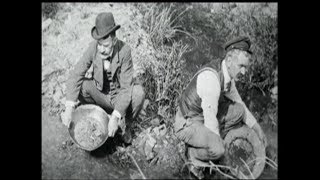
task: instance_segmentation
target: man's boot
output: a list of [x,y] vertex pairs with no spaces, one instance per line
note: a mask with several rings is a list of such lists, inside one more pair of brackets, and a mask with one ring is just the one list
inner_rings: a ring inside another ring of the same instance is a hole
[[127,144],[131,144],[132,140],[132,135],[131,128],[127,126],[125,129],[125,132],[123,136],[122,137],[123,141]]
[[131,124],[132,124],[131,122],[127,121],[127,119],[126,118],[122,118],[120,122],[120,127],[122,131],[122,140],[127,144],[131,144],[132,140]]

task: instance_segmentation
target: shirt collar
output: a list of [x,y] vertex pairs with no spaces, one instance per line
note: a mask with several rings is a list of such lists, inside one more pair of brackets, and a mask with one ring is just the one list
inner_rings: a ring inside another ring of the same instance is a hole
[[229,76],[225,62],[225,60],[223,60],[222,63],[222,70],[224,78],[224,87],[227,87],[227,84],[231,81],[231,77]]

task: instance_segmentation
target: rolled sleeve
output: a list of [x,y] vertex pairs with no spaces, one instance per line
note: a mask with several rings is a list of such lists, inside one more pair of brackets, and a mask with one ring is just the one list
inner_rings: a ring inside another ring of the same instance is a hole
[[202,101],[201,102],[201,106],[203,110],[204,121],[204,125],[213,132],[220,136],[219,131],[219,126],[218,121],[216,116],[218,111],[218,102],[220,94],[220,86],[219,81],[217,76],[214,72],[210,71],[204,71],[199,74],[197,78],[197,92]]
[[233,80],[232,79],[231,84],[230,93],[228,97],[232,100],[239,103],[243,105],[245,109],[245,116],[244,120],[247,125],[251,128],[253,127],[253,126],[257,121],[256,119],[249,110],[243,101],[240,95],[239,94],[235,84],[235,81]]

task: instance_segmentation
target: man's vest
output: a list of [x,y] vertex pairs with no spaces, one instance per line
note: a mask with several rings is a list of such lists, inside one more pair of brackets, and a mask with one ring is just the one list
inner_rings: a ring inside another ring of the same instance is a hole
[[225,94],[224,89],[224,78],[223,73],[221,67],[221,61],[219,58],[219,62],[216,66],[213,61],[212,61],[203,67],[195,74],[186,88],[181,95],[179,100],[179,104],[180,110],[185,119],[196,120],[204,121],[203,114],[203,110],[201,106],[201,99],[197,93],[196,84],[197,86],[197,78],[199,74],[200,73],[206,70],[209,70],[215,73],[218,77],[220,83],[221,89],[221,91],[218,104],[225,100],[224,95]]

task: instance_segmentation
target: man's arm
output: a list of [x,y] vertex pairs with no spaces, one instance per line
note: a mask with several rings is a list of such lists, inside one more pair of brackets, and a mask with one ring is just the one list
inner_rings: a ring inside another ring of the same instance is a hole
[[124,57],[122,61],[120,72],[120,77],[119,81],[120,85],[120,89],[118,94],[116,98],[117,99],[115,103],[115,112],[119,112],[119,113],[122,117],[124,116],[129,105],[131,100],[131,87],[133,80],[133,65],[132,60],[130,47],[129,49],[128,45],[126,48],[127,48],[124,52]]
[[123,50],[124,52],[124,57],[121,63],[120,76],[119,82],[120,84],[120,88],[119,93],[118,93],[116,98],[114,111],[112,113],[108,126],[108,136],[113,137],[118,128],[121,124],[119,121],[121,118],[125,116],[126,111],[129,106],[131,99],[131,92],[132,88],[131,88],[133,76],[133,66],[132,62],[131,51],[129,47],[128,46]]
[[68,127],[69,127],[72,115],[72,113],[76,105],[83,79],[87,71],[91,65],[92,64],[92,60],[93,54],[95,51],[94,42],[89,44],[89,46],[83,55],[77,63],[74,69],[70,71],[70,74],[68,79],[66,83],[66,95],[65,110],[61,115],[62,122]]
[[90,67],[92,63],[93,54],[95,51],[95,43],[93,42],[89,44],[89,46],[85,52],[79,60],[75,66],[73,70],[70,71],[70,74],[66,84],[66,99],[67,101],[76,102],[78,98],[81,86],[83,82],[83,80],[87,71]]
[[249,110],[245,104],[242,100],[241,96],[239,94],[235,85],[235,81],[233,79],[231,82],[230,93],[230,94],[229,98],[243,105],[245,109],[245,114],[246,114],[244,119],[245,123],[257,133],[260,139],[266,147],[267,145],[267,140],[261,127],[254,116],[252,114]]
[[204,120],[204,125],[211,130],[211,131],[220,136],[219,130],[219,126],[218,121],[216,116],[218,111],[218,102],[220,94],[220,84],[217,76],[214,72],[210,71],[203,71],[198,75],[197,80],[197,92],[202,101],[201,102],[201,106],[203,110]]
[[229,95],[227,95],[228,98],[243,105],[245,109],[245,113],[246,115],[244,119],[245,122],[251,129],[257,121],[256,119],[249,110],[243,101],[240,95],[239,94],[237,89],[235,85],[235,81],[233,80],[231,80],[231,85]]

